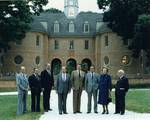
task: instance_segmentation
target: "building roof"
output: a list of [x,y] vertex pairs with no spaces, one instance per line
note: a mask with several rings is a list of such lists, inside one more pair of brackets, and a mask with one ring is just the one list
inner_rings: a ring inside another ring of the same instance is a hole
[[48,33],[47,32],[46,28],[44,28],[44,27],[40,21],[34,21],[31,25],[31,31],[40,32]]
[[[33,18],[34,20],[32,24],[31,25],[31,31],[42,32],[46,33],[50,36],[56,37],[63,36],[83,36],[87,37],[91,36],[91,37],[96,35],[97,31],[98,33],[105,32],[109,31],[111,30],[107,27],[106,23],[103,23],[103,14],[90,12],[80,12],[75,19],[68,19],[63,12],[61,13],[57,13],[43,12],[45,13],[41,13],[40,16],[34,16]],[[75,32],[71,33],[69,31],[69,25],[70,21],[73,21],[75,26]],[[59,33],[55,33],[54,30],[54,22],[58,20],[60,28],[59,29]],[[88,21],[90,28],[89,32],[87,33],[84,32],[84,24],[87,20]],[[100,30],[96,31],[96,23],[98,22],[102,22],[102,24],[99,29]]]
[[99,33],[112,32],[112,31],[107,25],[109,24],[107,22],[103,23],[102,24],[98,30],[98,34]]

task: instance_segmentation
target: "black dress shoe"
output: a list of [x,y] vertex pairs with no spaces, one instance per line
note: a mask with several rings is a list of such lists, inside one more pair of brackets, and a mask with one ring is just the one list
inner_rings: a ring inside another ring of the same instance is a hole
[[120,115],[124,115],[124,113],[120,113]]
[[51,111],[53,110],[49,108],[48,110]]
[[99,114],[97,113],[99,112],[95,111],[96,114]]
[[106,114],[109,114],[108,110],[107,112],[106,110]]
[[48,112],[48,110],[44,110],[44,112]]
[[62,113],[59,113],[59,115],[62,115]]
[[66,112],[64,112],[64,114],[69,114]]
[[83,112],[77,111],[77,113],[81,113]]
[[87,112],[87,114],[91,113],[92,112]]
[[73,114],[76,114],[78,112],[73,112]]
[[105,111],[103,111],[102,114],[105,114]]
[[119,112],[115,112],[114,114],[119,114]]

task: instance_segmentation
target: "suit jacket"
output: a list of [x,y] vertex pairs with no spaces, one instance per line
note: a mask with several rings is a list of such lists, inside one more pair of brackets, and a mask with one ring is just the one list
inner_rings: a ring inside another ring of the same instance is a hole
[[25,92],[28,88],[28,79],[26,74],[20,73],[18,74],[16,74],[16,80],[18,92],[19,93]]
[[29,84],[31,91],[36,92],[40,92],[41,90],[41,83],[40,76],[35,76],[33,73],[30,77],[29,75],[29,80],[28,78]]
[[73,90],[79,90],[81,87],[81,90],[84,86],[85,76],[85,72],[84,72],[80,70],[80,78],[79,75],[78,70],[76,70],[72,72],[71,76],[72,86]]
[[116,84],[115,89],[118,94],[123,93],[123,94],[128,91],[129,87],[128,78],[127,79],[124,75],[121,79],[120,77]]
[[64,93],[68,93],[71,89],[71,84],[70,75],[66,73],[66,80],[64,81],[62,77],[62,73],[61,73],[57,75],[56,85],[56,89],[57,93],[61,93],[59,94]]
[[91,72],[89,72],[86,74],[85,81],[85,90],[88,92],[92,92],[92,89],[97,90],[98,88],[99,78],[97,73],[93,72],[93,78],[92,80],[92,76]]
[[47,70],[43,70],[41,73],[41,84],[42,88],[50,90],[54,84],[54,81],[52,72],[48,73]]

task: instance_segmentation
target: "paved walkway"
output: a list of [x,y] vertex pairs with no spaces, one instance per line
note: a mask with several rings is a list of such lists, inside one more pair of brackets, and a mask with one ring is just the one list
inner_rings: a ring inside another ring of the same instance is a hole
[[[11,92],[0,92],[0,96],[9,95],[17,95],[17,92],[15,91]],[[150,90],[150,89],[130,89],[130,91],[139,90]],[[29,94],[31,94],[30,90],[28,93]],[[114,89],[111,90],[114,91]]]
[[54,111],[49,111],[48,113],[44,113],[40,118],[40,120],[150,120],[150,114],[145,114],[147,113],[141,114],[143,113],[137,113],[129,111],[126,111],[126,114],[122,116],[121,115],[117,115],[113,114],[114,112],[115,107],[113,103],[110,103],[109,106],[109,110],[110,114],[106,115],[107,114],[103,115],[101,114],[102,110],[102,108],[99,104],[98,107],[98,114],[94,114],[93,111],[91,114],[87,114],[87,95],[84,91],[82,95],[81,110],[84,113],[80,114],[73,114],[72,109],[72,93],[68,95],[67,108],[68,115],[59,115],[58,112],[58,99],[56,94],[53,90],[51,97],[52,95],[51,102],[51,106],[53,110]]

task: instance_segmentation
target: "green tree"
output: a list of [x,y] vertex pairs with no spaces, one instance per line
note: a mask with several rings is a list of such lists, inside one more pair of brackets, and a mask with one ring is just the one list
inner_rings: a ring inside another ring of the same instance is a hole
[[[138,17],[144,14],[149,16],[150,12],[150,0],[97,0],[97,1],[99,8],[104,10],[104,15],[103,20],[106,22],[108,22],[108,27],[109,27],[120,36],[122,36],[123,40],[125,41],[129,39],[132,41],[132,45],[130,47],[131,50],[133,50],[134,56],[138,57],[140,50],[144,48],[146,43],[145,44],[145,39],[150,40],[149,37],[145,38],[142,38],[136,37],[139,36],[139,31],[135,31],[135,29],[137,26],[138,25],[143,23],[139,22],[140,18]],[[143,32],[145,32],[144,29],[141,29],[142,34],[146,34]],[[142,40],[144,44],[139,43],[141,42]],[[147,36],[149,35],[145,35]],[[150,49],[149,47],[148,49]],[[140,42],[139,40],[140,39]],[[142,45],[144,46],[141,46]],[[138,47],[139,46],[141,47]]]
[[133,56],[137,58],[138,57],[142,57],[144,56],[140,53],[144,53],[141,51],[145,51],[146,55],[145,66],[147,70],[148,73],[150,73],[150,15],[140,15],[138,19],[138,21],[135,26],[135,35],[129,48],[130,49],[133,51]]
[[44,12],[57,13],[62,13],[62,11],[58,9],[54,8],[49,8],[51,9],[46,9]]
[[142,50],[146,51],[147,55],[147,57],[150,57],[150,15],[140,15],[136,24],[135,25],[135,34],[133,38],[132,42],[129,48],[133,51],[134,51],[134,57],[137,57],[141,55],[139,55],[141,50]]
[[39,15],[43,10],[43,6],[47,4],[48,2],[48,0],[16,0],[14,1],[0,2],[0,48],[8,49],[9,47],[9,42],[12,41],[18,41],[22,40],[25,36],[25,34],[30,28],[30,24],[32,21],[32,15]]

